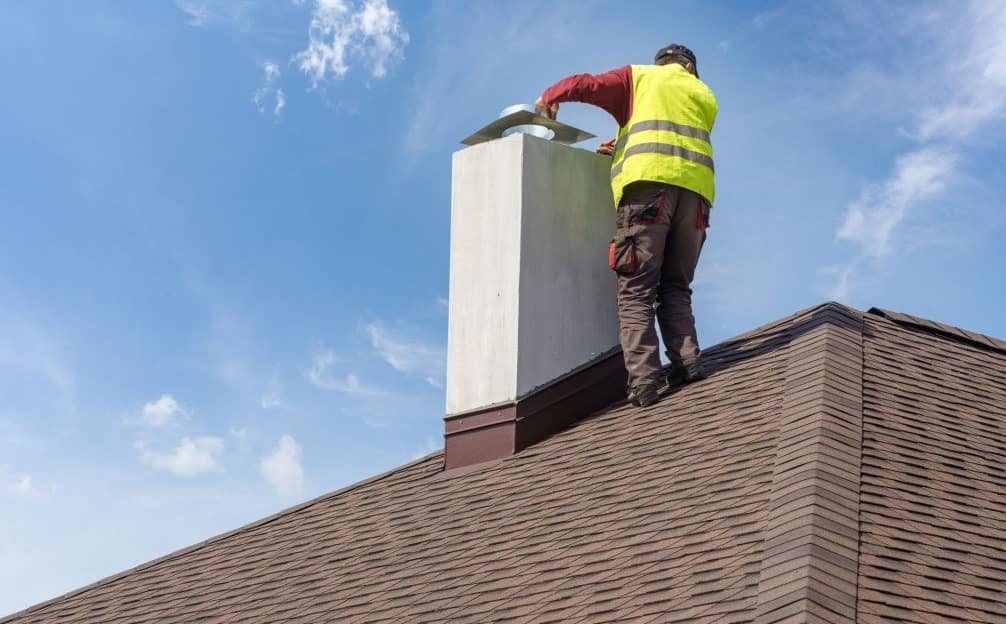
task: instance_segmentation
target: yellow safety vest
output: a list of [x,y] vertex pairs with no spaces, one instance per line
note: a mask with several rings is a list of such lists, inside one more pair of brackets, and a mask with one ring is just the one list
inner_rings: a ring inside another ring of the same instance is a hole
[[619,130],[612,161],[611,182],[616,208],[627,184],[640,181],[653,181],[687,188],[701,195],[712,205],[715,195],[713,153],[710,136],[718,111],[716,99],[710,88],[679,64],[662,65],[633,65],[631,69],[634,87],[632,116]]

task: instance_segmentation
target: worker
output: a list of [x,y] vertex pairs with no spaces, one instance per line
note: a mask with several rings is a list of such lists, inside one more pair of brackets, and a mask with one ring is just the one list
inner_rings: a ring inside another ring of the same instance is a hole
[[[535,103],[536,111],[555,120],[561,102],[583,102],[601,107],[614,117],[619,127],[616,139],[600,144],[598,152],[612,156],[611,183],[616,211],[616,232],[609,249],[609,264],[616,273],[620,339],[629,382],[628,399],[634,405],[647,407],[660,400],[662,388],[705,378],[691,304],[691,284],[709,224],[709,214],[714,198],[714,173],[710,135],[719,108],[712,90],[699,79],[696,56],[688,47],[674,43],[657,51],[652,65],[629,65],[601,74],[574,74],[547,88]],[[671,368],[663,379],[654,316],[659,324]]]

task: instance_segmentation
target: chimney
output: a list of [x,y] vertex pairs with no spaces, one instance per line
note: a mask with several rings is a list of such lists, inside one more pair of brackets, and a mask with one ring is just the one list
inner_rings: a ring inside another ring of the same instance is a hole
[[[614,214],[609,183],[610,158],[564,144],[590,135],[537,116],[533,121],[552,128],[555,141],[530,135],[524,130],[498,138],[507,124],[494,122],[465,142],[477,144],[453,154],[449,323],[445,431],[445,469],[449,470],[500,459],[513,454],[624,396],[626,377],[619,348],[614,276],[607,265],[607,247],[613,231]],[[511,124],[529,119],[518,115]]]

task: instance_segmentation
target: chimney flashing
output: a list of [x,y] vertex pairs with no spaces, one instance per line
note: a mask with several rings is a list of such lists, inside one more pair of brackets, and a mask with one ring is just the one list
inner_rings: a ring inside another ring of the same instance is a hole
[[[625,374],[620,357],[614,275],[607,266],[607,249],[614,217],[610,187],[610,157],[519,133],[457,151],[453,157],[450,283],[445,435],[445,465],[449,469],[511,455],[624,395]],[[597,391],[582,380],[601,385]],[[605,404],[597,404],[595,396],[603,396]]]
[[445,417],[445,471],[501,459],[521,451],[563,429],[573,423],[623,398],[627,379],[620,349],[614,349],[556,380],[536,389],[518,400]]

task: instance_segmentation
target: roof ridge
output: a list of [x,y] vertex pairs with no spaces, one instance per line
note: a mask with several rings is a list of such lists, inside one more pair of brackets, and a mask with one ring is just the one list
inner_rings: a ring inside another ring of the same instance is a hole
[[100,586],[112,583],[127,575],[150,568],[173,559],[190,553],[238,534],[267,524],[354,489],[382,480],[408,468],[418,465],[431,459],[435,456],[443,454],[443,448],[429,454],[375,475],[284,509],[272,514],[236,528],[210,537],[198,542],[103,578],[40,603],[35,604],[0,618],[0,624],[11,621],[15,619],[41,610],[59,601],[67,599]]
[[764,335],[773,330],[785,331],[794,323],[804,318],[823,312],[834,312],[851,316],[856,316],[864,314],[859,310],[833,300],[806,307],[784,317],[768,322],[750,330],[726,339],[710,347],[703,349],[703,353],[728,347],[740,342],[744,342],[756,337]]
[[[828,622],[855,622],[857,594],[856,584],[847,579],[858,576],[863,404],[863,314],[848,307],[830,303],[815,307],[807,318],[793,323],[789,329],[783,398],[779,411],[779,426],[769,505],[765,523],[763,555],[759,574],[755,624],[770,624],[798,613],[831,612]],[[828,396],[839,391],[849,397],[848,402],[834,403]]]
[[899,312],[872,306],[866,313],[884,318],[900,325],[921,329],[950,339],[1006,354],[1006,341],[995,337],[927,319]]

